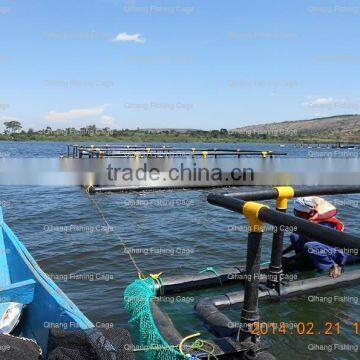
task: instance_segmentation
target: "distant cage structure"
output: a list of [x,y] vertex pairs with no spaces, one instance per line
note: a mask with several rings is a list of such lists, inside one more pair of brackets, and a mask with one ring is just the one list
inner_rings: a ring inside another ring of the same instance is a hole
[[228,156],[236,157],[240,158],[242,156],[260,156],[263,158],[277,156],[285,156],[288,154],[284,152],[278,152],[270,150],[248,150],[236,148],[237,149],[207,148],[198,148],[194,147],[188,148],[179,148],[163,145],[107,145],[67,145],[67,157],[76,159],[85,158],[158,158],[191,157],[200,157],[205,158],[209,157]]

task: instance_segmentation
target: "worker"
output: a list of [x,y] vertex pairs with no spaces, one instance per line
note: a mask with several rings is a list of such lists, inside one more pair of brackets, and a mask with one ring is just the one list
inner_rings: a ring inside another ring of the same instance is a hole
[[[291,245],[283,251],[283,255],[294,250],[296,255],[289,258],[285,258],[284,267],[289,271],[298,270],[300,271],[314,268],[321,272],[325,271],[329,271],[329,277],[336,278],[340,276],[346,263],[351,263],[360,260],[358,254],[352,254],[345,252],[338,248],[332,247],[322,243],[313,238],[310,238],[295,232],[290,235]],[[321,197],[313,196],[308,197],[296,198],[294,206],[294,212],[295,216],[302,218],[337,231],[344,231],[344,224],[336,217],[337,211],[336,207]]]

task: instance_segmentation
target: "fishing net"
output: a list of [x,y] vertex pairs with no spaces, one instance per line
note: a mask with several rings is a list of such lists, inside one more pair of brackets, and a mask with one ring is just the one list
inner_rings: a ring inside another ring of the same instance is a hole
[[132,347],[131,337],[128,331],[120,328],[106,329],[100,330],[96,328],[90,328],[92,329],[69,331],[65,331],[61,329],[51,329],[48,342],[48,360],[135,360],[131,347]]
[[154,320],[151,308],[151,303],[153,298],[156,297],[157,285],[155,281],[151,278],[146,279],[138,279],[131,283],[126,289],[124,295],[125,308],[131,317],[130,322],[134,324],[138,331],[139,345],[138,349],[143,352],[146,360],[172,360],[187,359],[187,357],[181,354],[175,347],[168,344],[159,331]]
[[40,347],[36,343],[36,342],[28,339],[17,337],[10,335],[0,334],[0,359],[3,360],[41,360],[41,351]]

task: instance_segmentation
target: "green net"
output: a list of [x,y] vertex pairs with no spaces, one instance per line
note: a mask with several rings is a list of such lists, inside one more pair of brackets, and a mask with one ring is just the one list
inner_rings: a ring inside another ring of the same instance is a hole
[[156,325],[152,314],[151,305],[152,299],[156,296],[157,284],[151,277],[143,280],[141,279],[136,280],[127,287],[124,294],[125,309],[131,316],[130,322],[136,325],[139,332],[140,349],[144,354],[146,360],[171,360],[186,359],[187,357],[181,354],[174,346],[170,346],[162,336],[159,331]]

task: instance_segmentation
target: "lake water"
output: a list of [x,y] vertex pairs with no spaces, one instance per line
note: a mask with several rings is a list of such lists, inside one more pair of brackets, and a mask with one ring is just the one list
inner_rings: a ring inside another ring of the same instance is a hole
[[[56,282],[90,319],[99,326],[119,326],[131,328],[127,323],[128,317],[124,311],[122,298],[125,287],[137,277],[136,272],[118,239],[101,226],[104,225],[88,195],[79,187],[29,187],[0,187],[0,201],[4,210],[5,220],[23,242],[45,272],[51,275]],[[134,256],[144,273],[156,273],[161,271],[165,274],[196,273],[209,266],[216,268],[236,265],[241,266],[245,264],[246,248],[246,233],[231,230],[234,225],[246,225],[242,216],[208,204],[205,197],[211,192],[221,193],[234,191],[230,188],[220,189],[98,194],[93,197],[100,205],[109,221],[129,247],[138,252]],[[287,322],[310,321],[316,323],[316,335],[278,334],[262,338],[272,346],[271,352],[280,359],[303,359],[360,359],[360,352],[338,350],[333,352],[311,350],[317,345],[335,344],[358,345],[359,340],[352,323],[360,321],[359,310],[360,286],[353,286],[319,294],[330,301],[325,302],[313,302],[307,298],[285,300],[278,304],[261,303],[261,317],[264,321]],[[206,332],[201,322],[193,313],[194,301],[205,294],[215,294],[227,292],[227,288],[209,291],[184,294],[191,300],[163,305],[173,319],[180,332],[185,335],[200,331],[204,336]],[[13,157],[58,157],[66,152],[66,143],[34,142],[0,142],[0,153]],[[289,155],[306,157],[333,151],[327,148],[318,149],[316,145],[310,148],[288,145],[284,148],[277,144],[252,144],[179,144],[185,147],[205,147],[254,149],[265,148],[278,151],[287,151]],[[345,195],[336,197],[340,216],[350,233],[358,234],[360,229],[359,216],[360,195]],[[324,331],[326,322],[340,323],[340,334],[332,335],[317,334],[320,330]],[[271,239],[269,232],[264,239],[262,261],[269,260]],[[235,321],[239,321],[240,309],[232,309],[226,312]],[[334,295],[350,297],[354,301],[330,302]]]

